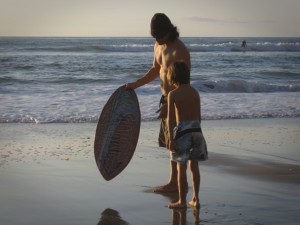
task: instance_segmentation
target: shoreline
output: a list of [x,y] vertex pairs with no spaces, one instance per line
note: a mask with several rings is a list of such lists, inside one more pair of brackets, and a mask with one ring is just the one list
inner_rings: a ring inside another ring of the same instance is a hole
[[[151,193],[150,189],[166,182],[169,175],[169,155],[165,149],[157,147],[157,139],[159,122],[142,122],[139,140],[134,156],[125,170],[111,181],[107,182],[101,177],[94,160],[93,147],[96,124],[0,124],[0,196],[1,200],[0,211],[0,224],[11,224],[45,224],[103,224],[108,221],[117,224],[180,224],[192,224],[200,217],[200,224],[231,224],[235,225],[252,224],[279,224],[294,225],[300,218],[297,208],[300,201],[300,163],[299,150],[300,118],[274,118],[270,119],[221,120],[209,121],[205,119],[202,123],[202,129],[208,145],[209,160],[199,163],[201,176],[200,197],[201,207],[199,212],[191,208],[181,211],[171,210],[165,207],[171,201],[176,200],[176,195]],[[188,170],[189,190],[187,201],[191,198],[191,184],[190,173]]]

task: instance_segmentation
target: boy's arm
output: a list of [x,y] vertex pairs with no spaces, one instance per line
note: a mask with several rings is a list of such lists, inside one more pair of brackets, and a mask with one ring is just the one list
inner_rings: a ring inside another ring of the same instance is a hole
[[199,105],[199,121],[201,122],[202,121],[201,108],[201,100],[199,92],[196,93],[198,93]]
[[174,152],[175,151],[175,147],[174,136],[173,131],[176,120],[175,113],[175,108],[173,96],[172,90],[168,95],[168,108],[167,121],[169,138],[170,142],[168,147],[169,149],[170,150]]

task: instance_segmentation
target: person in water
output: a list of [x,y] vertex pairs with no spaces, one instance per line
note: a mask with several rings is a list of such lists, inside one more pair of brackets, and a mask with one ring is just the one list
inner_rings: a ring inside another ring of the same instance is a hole
[[247,46],[247,44],[245,40],[244,39],[241,45],[241,47],[246,48]]
[[[198,163],[198,161],[203,161],[208,159],[207,146],[201,130],[201,113],[200,96],[197,90],[190,85],[190,68],[183,62],[176,62],[171,66],[169,68],[167,77],[170,84],[175,86],[175,89],[169,92],[168,97],[168,108],[167,121],[169,133],[169,146],[171,161],[177,163],[178,179],[178,188],[179,198],[178,202],[172,203],[167,206],[170,208],[187,208],[186,197],[188,188],[187,185],[187,174],[186,176],[187,163],[189,160],[189,166],[191,171],[193,188],[193,195],[192,200],[188,203],[193,207],[199,207],[200,205],[199,199],[200,177],[200,173]],[[172,124],[176,124],[175,128]]]

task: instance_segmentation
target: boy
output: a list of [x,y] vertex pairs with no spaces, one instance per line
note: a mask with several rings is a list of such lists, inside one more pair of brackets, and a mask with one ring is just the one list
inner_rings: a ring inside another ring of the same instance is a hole
[[[206,143],[201,130],[200,124],[201,120],[200,97],[198,91],[191,86],[190,85],[190,71],[188,66],[183,62],[176,62],[169,68],[167,77],[170,84],[174,85],[175,89],[168,94],[168,114],[167,121],[168,125],[170,142],[168,147],[171,152],[171,160],[177,163],[179,199],[178,202],[169,204],[168,208],[187,208],[186,197],[188,188],[187,185],[187,177],[186,175],[187,161],[190,161],[190,169],[192,174],[193,188],[193,195],[192,200],[188,203],[193,207],[200,207],[199,198],[200,176],[198,161],[202,161],[207,160],[207,150]],[[173,129],[175,122],[176,125],[173,131]]]

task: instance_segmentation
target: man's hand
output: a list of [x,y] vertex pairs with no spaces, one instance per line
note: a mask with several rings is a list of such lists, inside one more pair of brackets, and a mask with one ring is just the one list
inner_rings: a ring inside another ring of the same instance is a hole
[[128,90],[132,90],[136,88],[136,87],[135,83],[126,83],[125,85],[125,89]]
[[174,153],[176,152],[176,146],[174,141],[172,140],[171,140],[168,147],[169,147],[169,150]]
[[158,118],[166,118],[167,116],[167,112],[168,108],[167,110],[167,104],[165,104],[161,106],[156,112],[157,113],[159,113]]

